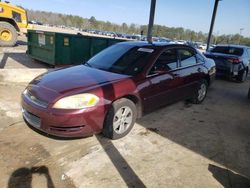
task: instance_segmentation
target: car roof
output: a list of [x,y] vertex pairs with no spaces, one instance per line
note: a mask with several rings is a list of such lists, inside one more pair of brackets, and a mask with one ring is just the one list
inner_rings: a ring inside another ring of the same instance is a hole
[[224,47],[229,47],[242,48],[249,48],[249,46],[242,45],[230,44],[219,44],[215,46],[217,46],[221,47],[219,46]]
[[187,47],[192,48],[191,46],[183,44],[173,44],[166,42],[156,42],[150,43],[146,41],[130,41],[126,42],[123,42],[119,44],[124,44],[136,47],[166,47],[168,46],[171,47],[169,46],[174,47]]

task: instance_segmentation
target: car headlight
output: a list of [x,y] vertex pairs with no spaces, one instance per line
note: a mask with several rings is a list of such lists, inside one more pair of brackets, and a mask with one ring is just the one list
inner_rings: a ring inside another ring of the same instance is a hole
[[63,98],[58,100],[53,106],[53,108],[60,109],[80,109],[92,107],[96,105],[99,102],[99,98],[96,96],[92,94],[84,93],[86,94],[79,94],[66,97]]

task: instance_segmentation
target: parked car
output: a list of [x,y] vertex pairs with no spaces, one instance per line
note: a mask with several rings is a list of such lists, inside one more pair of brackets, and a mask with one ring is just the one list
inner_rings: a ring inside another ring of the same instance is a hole
[[157,42],[161,42],[168,43],[172,41],[171,39],[163,37],[159,37],[157,41]]
[[186,44],[186,41],[184,40],[178,40],[174,42],[177,44]]
[[195,42],[189,41],[188,40],[186,44],[194,48],[198,49],[198,46]]
[[207,58],[190,46],[184,45],[172,45],[164,43],[150,44],[146,42],[122,42],[109,47],[99,53],[93,57],[83,65],[57,70],[39,76],[29,83],[22,95],[22,106],[23,116],[27,123],[35,128],[48,134],[65,137],[80,137],[102,132],[107,138],[116,139],[123,137],[130,132],[137,118],[158,108],[177,101],[188,99],[197,104],[201,103],[206,97],[208,86],[212,83],[215,73],[215,65],[213,60]]
[[217,75],[225,75],[229,76],[230,80],[232,78],[236,78],[238,81],[243,82],[247,79],[248,71],[249,73],[250,55],[250,47],[237,45],[217,45],[217,46],[210,51],[211,52],[206,52],[205,55],[206,57],[214,59],[214,60],[216,64]]
[[200,44],[198,47],[198,49],[206,50],[207,46],[206,44]]
[[116,32],[117,37],[124,38],[125,38],[125,34],[123,33]]
[[41,25],[43,25],[43,23],[38,21],[32,20],[27,22],[30,24]]
[[213,48],[217,46],[215,44],[211,44],[210,47],[211,50]]

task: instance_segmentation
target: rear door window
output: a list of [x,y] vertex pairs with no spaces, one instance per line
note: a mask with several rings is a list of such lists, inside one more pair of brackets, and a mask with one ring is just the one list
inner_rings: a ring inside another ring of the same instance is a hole
[[178,51],[180,62],[180,66],[182,67],[186,67],[190,66],[195,65],[197,64],[196,59],[196,57],[194,51],[189,49],[179,49]]
[[177,57],[177,53],[176,49],[168,49],[163,52],[162,53],[158,58],[155,63],[150,72],[150,74],[153,74],[155,70],[169,71],[176,69],[177,69],[177,61],[178,63]]

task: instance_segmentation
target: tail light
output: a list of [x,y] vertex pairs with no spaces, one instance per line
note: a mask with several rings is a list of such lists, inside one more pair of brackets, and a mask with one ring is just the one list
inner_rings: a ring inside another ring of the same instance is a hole
[[227,61],[233,63],[238,64],[236,63],[240,63],[240,59],[238,58],[228,58]]
[[216,73],[216,69],[217,68],[213,67],[209,70],[209,75],[212,75]]

